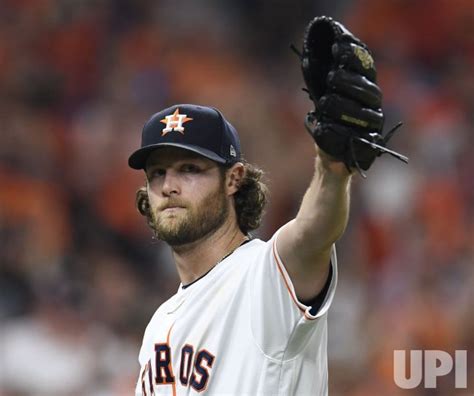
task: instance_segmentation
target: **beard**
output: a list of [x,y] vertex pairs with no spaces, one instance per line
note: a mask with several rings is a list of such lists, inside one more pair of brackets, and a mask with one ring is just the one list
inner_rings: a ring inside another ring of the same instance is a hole
[[[153,220],[156,237],[170,245],[171,247],[180,246],[192,243],[212,233],[222,226],[227,218],[229,213],[229,204],[226,198],[223,182],[217,190],[208,194],[195,206],[186,205],[186,207],[178,209],[176,213],[169,214],[161,211],[153,212]],[[169,206],[184,206],[182,201],[171,199],[168,203]]]

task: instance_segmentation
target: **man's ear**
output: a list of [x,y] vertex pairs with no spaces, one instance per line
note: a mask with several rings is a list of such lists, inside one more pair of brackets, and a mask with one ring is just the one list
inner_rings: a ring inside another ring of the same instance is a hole
[[238,162],[226,171],[226,191],[228,195],[232,195],[236,193],[239,189],[243,179],[245,175],[245,168],[242,162]]

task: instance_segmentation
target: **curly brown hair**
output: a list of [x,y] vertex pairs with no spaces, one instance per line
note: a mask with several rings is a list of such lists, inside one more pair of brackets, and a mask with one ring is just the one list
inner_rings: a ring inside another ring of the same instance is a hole
[[[268,198],[268,189],[266,185],[262,180],[264,173],[261,169],[247,162],[243,161],[244,167],[244,176],[240,184],[239,189],[234,195],[234,205],[240,230],[245,234],[260,227],[264,211]],[[148,197],[146,185],[136,191],[136,206],[140,214],[146,217],[147,223],[156,236],[156,232]],[[225,174],[229,168],[224,166],[219,166],[222,178]]]

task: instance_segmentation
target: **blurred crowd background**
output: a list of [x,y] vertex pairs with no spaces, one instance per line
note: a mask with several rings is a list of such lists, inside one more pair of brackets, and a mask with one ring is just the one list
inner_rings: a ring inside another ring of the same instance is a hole
[[[290,42],[300,46],[305,25],[315,15],[328,14],[343,22],[373,49],[383,94],[387,128],[402,120],[405,124],[391,146],[410,157],[409,166],[388,157],[379,158],[365,180],[354,177],[350,224],[338,247],[340,278],[336,298],[329,315],[330,396],[403,395],[427,396],[472,395],[474,384],[474,5],[472,0],[400,0],[308,1],[218,0],[198,1],[169,0],[0,0],[0,396],[119,396],[132,394],[139,368],[137,357],[144,329],[155,309],[177,290],[179,282],[167,246],[154,240],[134,206],[135,190],[144,183],[144,174],[128,169],[127,157],[139,144],[141,128],[151,114],[174,103],[199,103],[218,107],[240,132],[245,157],[265,170],[271,193],[265,222],[255,235],[267,240],[276,229],[294,216],[312,174],[314,148],[301,120],[312,106],[305,93],[298,59],[289,49]],[[393,351],[414,349],[454,351],[468,350],[468,390],[454,389],[454,373],[438,379],[438,389],[399,390],[393,381]]]

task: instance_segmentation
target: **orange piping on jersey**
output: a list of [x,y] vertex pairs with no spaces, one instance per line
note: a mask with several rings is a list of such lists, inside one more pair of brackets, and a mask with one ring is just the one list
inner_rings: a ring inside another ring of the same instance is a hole
[[276,252],[276,238],[273,243],[272,248],[273,255],[277,264],[277,267],[284,281],[286,287],[292,299],[298,308],[304,315],[305,318],[309,320],[315,320],[316,318],[308,316],[308,315],[305,309],[301,307],[301,306],[297,299],[296,295],[295,295],[290,287],[286,278],[284,270],[283,271],[284,266],[280,261]]
[[[175,380],[174,381],[172,384],[172,392],[173,396],[176,396],[176,378],[174,375],[172,363],[172,358],[173,354],[170,353],[170,371],[172,376]],[[174,323],[173,323],[168,331],[167,340],[166,342],[171,352],[170,341],[170,336]]]

